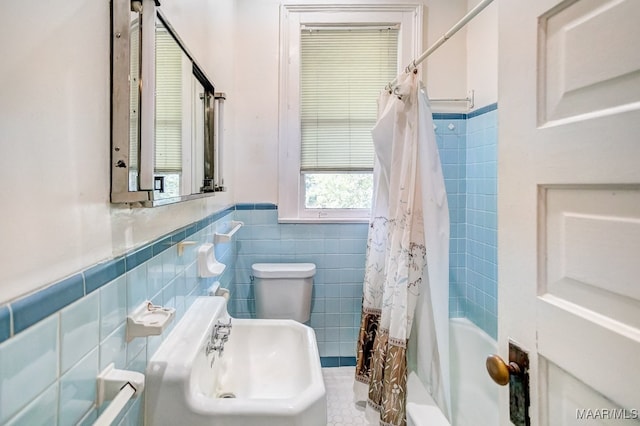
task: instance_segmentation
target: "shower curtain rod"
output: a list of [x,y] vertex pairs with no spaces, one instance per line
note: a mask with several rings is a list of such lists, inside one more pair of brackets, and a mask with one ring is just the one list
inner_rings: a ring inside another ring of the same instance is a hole
[[[415,70],[420,63],[421,63],[457,32],[462,28],[472,19],[488,6],[494,0],[483,0],[472,9],[459,21],[445,33],[430,47],[417,58],[412,61],[405,69],[407,73]],[[396,77],[393,81],[389,83],[388,87],[391,88],[397,83],[398,78]]]

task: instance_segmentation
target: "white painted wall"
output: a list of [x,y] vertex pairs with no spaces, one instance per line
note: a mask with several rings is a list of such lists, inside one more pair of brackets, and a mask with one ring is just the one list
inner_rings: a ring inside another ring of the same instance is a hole
[[[423,80],[431,98],[457,98],[466,96],[466,29],[462,29],[423,62]],[[423,42],[423,51],[431,46],[465,14],[467,6],[464,0],[423,0],[427,15],[424,20],[424,28],[422,33],[426,33],[426,38]],[[451,105],[433,103],[433,110],[439,112],[464,111],[464,105],[459,104]]]
[[[475,91],[475,109],[497,102],[498,98],[497,88],[498,80],[498,7],[497,0],[488,6],[467,25],[467,88]],[[468,0],[468,10],[478,4],[480,0]]]
[[[0,217],[0,233],[3,245],[0,256],[0,304],[28,293],[100,261],[111,258],[184,225],[200,219],[234,200],[231,192],[206,199],[152,209],[131,209],[125,206],[112,206],[109,201],[110,181],[110,87],[109,2],[52,0],[28,7],[19,2],[3,2],[0,6],[0,36],[3,41],[0,65],[0,198],[2,202]],[[233,50],[228,24],[233,21],[234,0],[188,0],[165,0],[162,7],[192,52],[199,57],[205,70],[220,87],[231,84],[234,72],[220,57],[230,57]]]
[[[237,202],[267,202],[278,203],[278,78],[279,56],[279,10],[280,0],[236,0],[235,51],[236,70],[235,75],[235,145],[236,149],[235,166],[236,173],[234,179],[236,183],[235,197]],[[464,97],[466,93],[466,39],[463,30],[430,57],[422,72],[431,97]],[[434,42],[466,13],[467,5],[466,0],[422,0],[425,8],[423,49]],[[460,111],[460,104],[453,107]],[[305,0],[293,2],[302,4]],[[396,1],[388,0],[383,3]]]

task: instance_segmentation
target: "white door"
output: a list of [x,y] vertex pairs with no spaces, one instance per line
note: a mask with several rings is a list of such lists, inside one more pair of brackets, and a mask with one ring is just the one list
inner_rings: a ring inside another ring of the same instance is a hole
[[[499,353],[506,359],[508,339],[513,339],[530,353],[531,425],[637,424],[640,407],[640,0],[505,0],[499,2],[499,206]],[[501,425],[509,424],[508,389],[501,391]]]

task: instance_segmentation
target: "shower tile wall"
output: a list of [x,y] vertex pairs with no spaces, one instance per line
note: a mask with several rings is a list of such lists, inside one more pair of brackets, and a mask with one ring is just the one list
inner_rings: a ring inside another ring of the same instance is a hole
[[449,303],[450,317],[465,317],[466,256],[465,258],[466,242],[466,133],[467,124],[464,114],[439,114],[435,113],[434,118],[435,133],[441,160],[447,193],[450,218],[450,257],[449,274],[450,288]]
[[497,338],[497,151],[497,109],[493,109],[478,115],[471,114],[467,121],[466,178],[467,183],[466,200],[466,279],[465,316],[475,323],[493,337]]
[[486,332],[495,338],[497,334],[497,156],[497,104],[492,104],[467,114],[434,114],[435,131],[441,158],[448,196],[451,224],[450,259],[450,317],[467,317]]

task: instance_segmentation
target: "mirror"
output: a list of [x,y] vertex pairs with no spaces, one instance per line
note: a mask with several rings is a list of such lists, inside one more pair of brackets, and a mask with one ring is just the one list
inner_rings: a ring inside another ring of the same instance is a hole
[[157,0],[132,1],[128,0],[112,0],[112,182],[111,199],[113,203],[128,203],[137,205],[154,206],[205,196],[224,189],[219,166],[219,135],[217,123],[221,122],[224,94],[215,93],[213,85],[195,61],[175,31],[157,7]]

